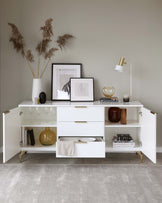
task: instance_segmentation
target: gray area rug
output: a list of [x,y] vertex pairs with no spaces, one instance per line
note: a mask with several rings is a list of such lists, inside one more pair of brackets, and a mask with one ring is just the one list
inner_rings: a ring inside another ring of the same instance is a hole
[[0,164],[0,203],[53,203],[126,203],[162,203],[162,165],[141,165],[137,164],[129,165],[123,164],[95,165],[79,165],[47,164],[29,164],[31,165],[23,164]]

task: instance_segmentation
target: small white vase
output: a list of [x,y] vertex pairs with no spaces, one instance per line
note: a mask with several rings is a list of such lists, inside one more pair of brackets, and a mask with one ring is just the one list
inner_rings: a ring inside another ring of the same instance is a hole
[[39,98],[39,95],[42,90],[42,80],[39,78],[33,78],[32,94],[32,101],[35,102],[35,98]]

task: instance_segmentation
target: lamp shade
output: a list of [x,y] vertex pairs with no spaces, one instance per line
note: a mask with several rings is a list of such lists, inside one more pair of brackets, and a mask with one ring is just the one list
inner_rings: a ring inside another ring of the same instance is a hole
[[123,72],[123,66],[119,65],[116,65],[115,68],[115,70],[119,72]]

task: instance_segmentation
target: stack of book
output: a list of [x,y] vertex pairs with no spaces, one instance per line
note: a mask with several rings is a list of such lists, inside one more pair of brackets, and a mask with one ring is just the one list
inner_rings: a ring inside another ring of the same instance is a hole
[[100,100],[101,104],[103,102],[118,102],[118,100],[119,102],[118,97],[113,97],[109,98],[104,97],[100,98]]
[[132,148],[135,147],[135,143],[132,137],[128,134],[117,134],[117,135],[113,137],[113,148],[117,148],[124,147]]
[[22,132],[21,143],[23,145],[35,145],[35,139],[33,129],[29,130],[30,129],[25,129],[23,134]]

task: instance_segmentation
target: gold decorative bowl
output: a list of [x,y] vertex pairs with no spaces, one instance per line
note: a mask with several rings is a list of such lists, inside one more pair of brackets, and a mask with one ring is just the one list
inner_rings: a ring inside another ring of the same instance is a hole
[[103,89],[103,93],[105,97],[110,98],[115,94],[115,88],[113,87],[104,87]]

